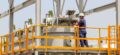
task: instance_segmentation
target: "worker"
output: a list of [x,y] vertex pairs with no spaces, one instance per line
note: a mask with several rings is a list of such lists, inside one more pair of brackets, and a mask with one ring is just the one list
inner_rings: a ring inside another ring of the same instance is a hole
[[26,20],[25,23],[25,28],[30,28],[32,25],[32,19],[30,17],[27,22]]
[[[80,13],[79,16],[80,19],[78,23],[79,29],[79,34],[80,32],[79,37],[82,38],[86,38],[86,34],[87,34],[86,30],[85,26],[86,28],[86,20],[84,18],[84,13]],[[86,47],[84,46],[88,47],[88,43],[87,40],[80,40],[80,43],[81,47]]]
[[28,28],[28,31],[31,32],[32,32],[32,27],[31,29],[32,23],[32,18],[29,18],[28,21],[25,21],[25,29]]
[[52,24],[52,20],[50,14],[46,14],[46,25],[49,24],[49,25]]

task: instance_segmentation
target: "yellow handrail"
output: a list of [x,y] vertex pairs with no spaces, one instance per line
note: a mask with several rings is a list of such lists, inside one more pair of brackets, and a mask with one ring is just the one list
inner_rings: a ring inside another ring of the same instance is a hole
[[[42,49],[40,48],[45,49],[45,53],[46,51],[47,53],[48,49],[60,49],[67,50],[71,49],[77,53],[77,51],[82,50],[97,50],[99,51],[106,50],[108,51],[108,55],[111,55],[111,51],[114,50],[114,51],[118,50],[115,48],[111,48],[110,44],[111,46],[112,42],[111,44],[111,40],[115,40],[114,41],[118,39],[116,38],[111,38],[111,29],[112,31],[111,26],[108,26],[108,28],[101,28],[89,27],[85,27],[71,26],[50,26],[40,25],[36,25],[38,26],[42,27],[41,26],[45,27],[45,36],[35,36],[34,32],[35,34],[34,28],[37,26],[32,26],[23,30],[25,30],[25,36],[26,34],[25,39],[26,40],[23,40],[22,39],[20,32],[21,34],[21,30],[17,31],[15,31],[19,33],[18,35],[19,39],[17,41],[13,41],[15,40],[14,36],[15,38],[15,32],[12,33],[12,42],[10,43],[8,43],[8,38],[9,40],[8,36],[11,34],[7,34],[6,37],[6,43],[5,45],[2,41],[2,37],[0,37],[1,41],[0,42],[0,54],[2,55],[3,53],[7,54],[10,53],[14,55],[15,52],[19,52],[20,53],[21,51],[25,51],[29,49]],[[74,36],[75,37],[71,38],[68,36],[69,37],[59,36],[49,36],[48,33],[48,27],[53,27],[58,28],[62,27],[63,28],[74,28]],[[75,40],[75,45],[71,47],[61,46],[48,46],[48,39],[60,39],[71,40]],[[98,38],[80,38],[79,35],[79,28],[93,29],[98,30],[99,36]],[[98,42],[98,48],[86,47],[82,47],[78,46],[80,40],[97,40]],[[42,39],[43,37],[46,41],[45,42],[45,46],[41,46],[40,44],[40,46],[36,46],[35,43],[35,41],[33,40],[38,39]],[[105,30],[109,31],[106,33],[108,33],[108,37],[106,38],[101,38],[101,33],[102,31],[100,30]],[[103,40],[107,40],[108,42],[108,48],[105,48],[101,47],[101,41]],[[32,38],[28,38],[29,36],[29,31],[31,27],[32,29]],[[25,46],[27,47],[23,48],[21,47],[21,43],[23,42],[25,41],[26,45]],[[19,43],[19,49],[14,49],[15,45],[15,43]],[[12,45],[11,51],[8,51],[8,46],[11,45]],[[2,50],[3,46],[6,46],[6,50],[5,52]],[[32,46],[29,46],[29,41],[32,40]],[[114,42],[112,43],[116,44],[118,43]],[[120,28],[119,26],[119,30],[120,32]],[[119,51],[120,49],[120,48],[118,49]],[[115,28],[114,30],[116,30]],[[120,34],[119,35],[120,37]]]

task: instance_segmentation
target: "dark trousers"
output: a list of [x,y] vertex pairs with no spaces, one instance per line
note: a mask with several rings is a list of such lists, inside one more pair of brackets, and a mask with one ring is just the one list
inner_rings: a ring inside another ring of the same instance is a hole
[[[88,47],[88,41],[86,40],[80,40],[80,43],[81,47],[85,47],[84,46]],[[86,32],[80,31],[80,38],[86,38]]]

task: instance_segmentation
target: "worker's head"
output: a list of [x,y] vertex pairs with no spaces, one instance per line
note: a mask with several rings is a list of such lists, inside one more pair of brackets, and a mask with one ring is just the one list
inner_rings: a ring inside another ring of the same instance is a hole
[[80,19],[83,19],[85,15],[83,14],[85,13],[80,13],[79,15]]

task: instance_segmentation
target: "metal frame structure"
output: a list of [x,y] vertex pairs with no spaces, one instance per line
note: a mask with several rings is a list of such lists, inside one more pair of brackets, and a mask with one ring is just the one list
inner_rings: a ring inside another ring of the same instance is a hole
[[[92,9],[90,10],[84,12],[90,14],[93,13],[98,12],[108,9],[115,7],[116,7],[116,2],[112,2],[112,3],[104,5],[105,6],[102,6],[95,8]],[[14,10],[11,12],[16,12],[23,9],[24,8],[29,6],[35,3],[37,1],[35,0],[28,0],[24,2],[19,5],[16,5],[18,6],[11,8]],[[6,11],[0,14],[0,19],[1,19],[6,16],[9,15],[9,10]],[[92,11],[92,12],[91,13],[91,11]]]

